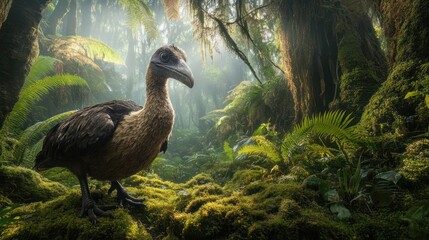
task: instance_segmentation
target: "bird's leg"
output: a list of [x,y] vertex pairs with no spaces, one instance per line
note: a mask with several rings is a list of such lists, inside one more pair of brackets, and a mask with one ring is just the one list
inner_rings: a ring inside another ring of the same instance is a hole
[[111,186],[109,190],[108,189],[108,194],[111,194],[115,189],[117,192],[117,200],[119,205],[122,206],[123,206],[124,203],[127,204],[138,207],[142,207],[146,206],[142,203],[143,201],[143,199],[139,199],[134,197],[129,194],[121,184],[117,181],[111,181]]
[[82,197],[82,207],[80,215],[80,217],[87,215],[94,224],[96,223],[97,216],[108,217],[112,217],[112,215],[111,214],[104,211],[97,206],[92,198],[91,198],[87,180],[87,176],[79,176],[79,181],[81,189]]

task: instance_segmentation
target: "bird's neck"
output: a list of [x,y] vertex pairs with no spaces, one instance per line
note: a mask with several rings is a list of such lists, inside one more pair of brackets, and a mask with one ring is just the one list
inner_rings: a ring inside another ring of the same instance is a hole
[[170,102],[168,93],[167,82],[167,78],[158,76],[159,75],[152,74],[152,72],[150,68],[149,67],[147,72],[146,79],[146,104],[152,103],[157,104],[168,103]]

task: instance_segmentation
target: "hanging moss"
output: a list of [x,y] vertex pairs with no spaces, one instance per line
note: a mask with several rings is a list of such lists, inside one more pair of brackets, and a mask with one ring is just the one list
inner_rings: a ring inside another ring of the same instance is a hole
[[25,168],[14,166],[2,166],[0,169],[0,193],[10,199],[14,202],[21,203],[26,203],[38,201],[45,201],[61,195],[65,193],[65,187],[57,182],[53,182],[45,178],[38,173],[34,171]]

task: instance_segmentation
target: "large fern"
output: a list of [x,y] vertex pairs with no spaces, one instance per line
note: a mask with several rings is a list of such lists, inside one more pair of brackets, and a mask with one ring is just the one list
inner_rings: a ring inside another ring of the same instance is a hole
[[5,134],[13,136],[19,136],[22,132],[27,120],[29,115],[35,108],[38,102],[44,98],[50,91],[60,88],[68,88],[73,87],[88,88],[87,82],[79,76],[69,75],[55,75],[57,76],[47,77],[38,81],[29,86],[20,93],[19,98],[17,102],[9,115],[5,121],[3,126],[1,130],[0,129],[0,134]]
[[270,160],[275,163],[280,162],[285,160],[282,157],[281,150],[272,142],[267,139],[263,136],[259,135],[261,136],[253,136],[249,139],[253,140],[256,144],[247,145],[241,148],[238,152],[238,154],[243,155],[257,155],[265,157],[265,158]]
[[303,144],[310,136],[315,135],[321,137],[328,137],[335,141],[343,143],[349,142],[353,143],[359,141],[359,135],[354,131],[355,127],[351,126],[352,118],[351,114],[346,115],[345,111],[328,111],[328,112],[316,114],[310,117],[306,117],[301,123],[296,125],[293,131],[285,136],[282,145],[282,153],[284,158],[289,158],[296,147]]
[[248,81],[243,81],[230,92],[225,101],[229,103],[222,109],[216,110],[210,113],[206,118],[217,118],[216,129],[224,136],[233,131],[240,131],[253,130],[252,128],[269,118],[266,115],[267,107],[264,103],[263,96],[263,89],[261,85]]
[[101,41],[96,39],[79,36],[66,36],[64,37],[52,37],[52,42],[48,49],[49,52],[53,54],[57,58],[64,60],[76,59],[86,64],[93,64],[97,65],[92,61],[98,60],[120,64],[123,64],[124,62],[120,55],[116,51],[106,44]]
[[47,56],[39,56],[35,61],[32,66],[28,75],[25,80],[24,84],[21,90],[21,91],[29,86],[38,80],[45,78],[45,77],[60,74],[62,73],[63,63],[59,60],[55,58]]
[[76,111],[69,111],[62,113],[56,115],[41,122],[34,124],[23,131],[18,140],[19,144],[14,148],[14,153],[15,161],[20,162],[23,157],[25,152],[27,148],[32,146],[42,139],[51,128],[58,123]]

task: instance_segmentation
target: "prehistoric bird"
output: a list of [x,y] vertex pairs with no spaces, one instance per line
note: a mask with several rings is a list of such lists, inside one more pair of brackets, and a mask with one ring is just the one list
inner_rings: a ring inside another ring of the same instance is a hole
[[119,204],[126,203],[137,206],[142,205],[142,200],[129,195],[119,182],[119,180],[130,176],[148,167],[160,151],[166,152],[169,137],[172,131],[174,120],[174,113],[167,90],[167,78],[174,78],[192,89],[194,82],[193,74],[186,62],[186,54],[180,49],[172,45],[159,48],[153,55],[147,68],[146,81],[146,101],[143,107],[130,100],[116,100],[87,107],[76,112],[52,128],[47,134],[44,140],[42,149],[38,154],[35,161],[35,170],[42,170],[54,167],[63,167],[69,169],[79,180],[82,196],[82,205],[81,216],[87,215],[95,224],[97,216],[108,216],[102,206],[98,207],[90,195],[87,179],[89,177],[99,180],[107,180],[111,181],[110,193],[117,189],[117,199]]

